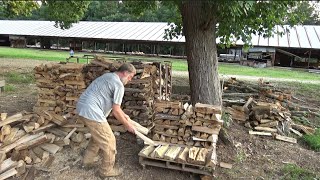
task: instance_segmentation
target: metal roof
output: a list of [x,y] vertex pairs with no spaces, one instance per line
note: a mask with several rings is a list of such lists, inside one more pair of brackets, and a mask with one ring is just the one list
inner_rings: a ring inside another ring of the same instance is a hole
[[[183,36],[170,40],[163,39],[165,33],[165,29],[169,27],[167,23],[161,22],[101,22],[81,21],[78,23],[74,23],[70,29],[63,30],[59,28],[54,27],[54,22],[50,21],[40,21],[18,20],[0,20],[0,35],[11,35],[34,36],[59,37],[80,38],[101,39],[118,40],[160,42],[185,42],[185,37]],[[273,47],[286,47],[297,48],[320,49],[320,26],[304,25],[306,26],[296,26],[292,28],[288,28],[290,32],[281,37],[279,34],[269,38],[264,38],[258,35],[253,35],[252,40],[252,46]],[[236,41],[236,45],[243,45],[244,43],[240,40]],[[216,42],[219,43],[218,37]]]

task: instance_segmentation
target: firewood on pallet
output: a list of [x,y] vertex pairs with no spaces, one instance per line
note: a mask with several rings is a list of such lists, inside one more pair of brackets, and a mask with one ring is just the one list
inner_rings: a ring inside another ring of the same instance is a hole
[[208,149],[204,148],[201,148],[198,152],[196,158],[194,162],[196,163],[194,164],[205,165],[206,161],[206,158],[208,153]]
[[189,150],[188,157],[187,158],[187,162],[192,163],[196,163],[196,158],[198,153],[200,149],[201,148],[195,147],[191,147]]
[[177,158],[176,161],[180,163],[186,163],[187,161],[187,160],[189,153],[189,148],[188,147],[184,147],[184,148],[180,153]]
[[155,150],[155,157],[158,158],[163,159],[165,154],[169,147],[169,145],[162,145],[161,147]]
[[155,150],[155,146],[151,145],[147,146],[142,150],[139,152],[139,155],[142,155],[147,157]]
[[181,147],[177,146],[170,146],[170,147],[167,151],[164,156],[165,159],[169,160],[174,161],[178,155],[181,149]]

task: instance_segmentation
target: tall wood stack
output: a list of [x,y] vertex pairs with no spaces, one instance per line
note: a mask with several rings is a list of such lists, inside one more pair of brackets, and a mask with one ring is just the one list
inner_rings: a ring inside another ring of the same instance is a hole
[[76,103],[81,93],[85,90],[86,86],[82,72],[83,66],[82,64],[69,63],[63,64],[65,63],[48,63],[50,64],[40,65],[34,68],[36,82],[38,89],[38,99],[36,104],[34,108],[36,113],[40,109],[60,115],[64,115],[68,114],[68,117],[74,116],[75,114]]
[[[150,125],[152,119],[153,113],[153,105],[155,99],[165,99],[169,97],[171,93],[171,66],[169,63],[149,62],[145,62],[135,61],[130,63],[133,64],[137,71],[137,73],[132,80],[125,87],[125,94],[123,100],[122,107],[125,113],[127,114],[134,120],[145,126]],[[83,73],[85,77],[87,87],[95,79],[103,74],[107,72],[112,72],[116,71],[118,67],[120,67],[123,61],[115,61],[109,60],[99,56],[96,56],[94,60],[83,69]],[[108,119],[112,122],[116,123],[115,118],[111,115]],[[164,78],[170,79],[168,80],[162,78]]]
[[158,141],[166,142],[174,144],[178,144],[191,146],[208,148],[215,144],[217,140],[218,135],[223,122],[221,119],[221,108],[216,106],[198,103],[194,106],[190,105],[187,103],[183,105],[178,101],[173,102],[167,101],[155,102],[155,115],[154,122],[155,126],[153,130],[153,140]]

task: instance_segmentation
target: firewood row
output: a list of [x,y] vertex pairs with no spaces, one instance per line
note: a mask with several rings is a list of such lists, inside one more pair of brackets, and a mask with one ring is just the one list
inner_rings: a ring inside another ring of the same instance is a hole
[[217,140],[220,129],[223,123],[221,119],[221,108],[216,106],[198,103],[193,106],[186,103],[183,106],[181,102],[177,101],[169,102],[171,101],[161,101],[155,103],[155,110],[154,125],[152,139],[155,141],[167,142],[168,143],[208,148],[215,145]]
[[[164,64],[156,62],[151,63],[145,62],[135,61],[130,63],[135,66],[137,71],[136,75],[133,77],[132,81],[128,83],[125,87],[125,92],[123,100],[122,107],[125,113],[141,124],[146,126],[150,125],[152,119],[153,113],[153,104],[155,99],[164,99],[170,96],[171,93],[171,66]],[[96,56],[94,60],[82,70],[85,77],[87,86],[96,78],[107,72],[112,72],[116,71],[118,67],[120,67],[123,61],[112,61],[104,58],[100,56]],[[114,117],[111,115],[108,119],[114,120]],[[170,80],[166,80],[162,78],[170,79]],[[165,73],[161,72],[165,70]]]
[[150,145],[145,147],[139,152],[139,156],[145,157],[147,158],[159,160],[168,161],[184,164],[188,164],[204,166],[213,168],[217,163],[216,149],[214,148],[209,149],[205,148],[195,147],[185,147],[174,145],[160,145],[156,146]]
[[38,99],[35,107],[49,112],[53,112],[60,115],[67,115],[71,116],[75,115],[75,110],[77,101],[79,97],[86,87],[83,74],[82,75],[83,64],[67,63],[49,63],[40,65],[34,68],[36,82],[38,89]]
[[[223,99],[225,111],[232,116],[232,119],[242,123],[248,128],[251,129],[248,134],[264,136],[270,136],[276,139],[292,143],[296,143],[297,141],[295,137],[298,136],[300,137],[304,134],[311,134],[315,132],[315,128],[306,126],[298,122],[292,121],[298,118],[300,115],[297,110],[304,110],[301,112],[306,112],[306,110],[315,116],[317,113],[313,111],[317,108],[302,106],[291,101],[295,98],[291,91],[281,91],[269,83],[266,83],[261,80],[256,84],[248,83],[231,78],[224,83],[224,94]],[[305,118],[301,117],[302,120],[309,121]],[[293,117],[291,112],[296,112]]]
[[65,146],[69,146],[74,149],[79,148],[85,148],[88,144],[91,135],[83,124],[78,123],[76,128],[74,123],[70,124],[66,122],[66,118],[53,112],[48,112],[42,109],[43,116],[36,113],[31,113],[25,112],[19,113],[9,116],[5,113],[1,113],[1,117],[0,126],[1,130],[0,135],[0,179],[5,179],[13,176],[20,177],[23,175],[29,174],[26,167],[49,168],[55,158],[55,154]]

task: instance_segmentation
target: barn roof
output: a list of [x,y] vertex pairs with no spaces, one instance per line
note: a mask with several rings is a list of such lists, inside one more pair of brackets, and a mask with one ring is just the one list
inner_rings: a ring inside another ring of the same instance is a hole
[[[75,24],[69,29],[62,30],[62,29],[54,27],[54,22],[50,21],[12,20],[0,20],[0,35],[11,35],[32,36],[55,37],[78,38],[100,39],[109,40],[122,40],[133,41],[156,42],[170,42],[174,43],[181,42],[185,42],[185,37],[183,36],[170,40],[166,40],[163,38],[165,34],[165,30],[169,27],[168,23],[160,22],[101,22],[81,21]],[[273,47],[304,48],[311,49],[320,49],[320,26],[303,25],[305,26],[296,26],[292,28],[289,28],[290,32],[281,37],[279,34],[269,38],[264,38],[258,35],[254,35],[252,39],[252,46]],[[239,40],[235,45],[243,45],[244,43]],[[218,38],[216,43],[219,43]]]

